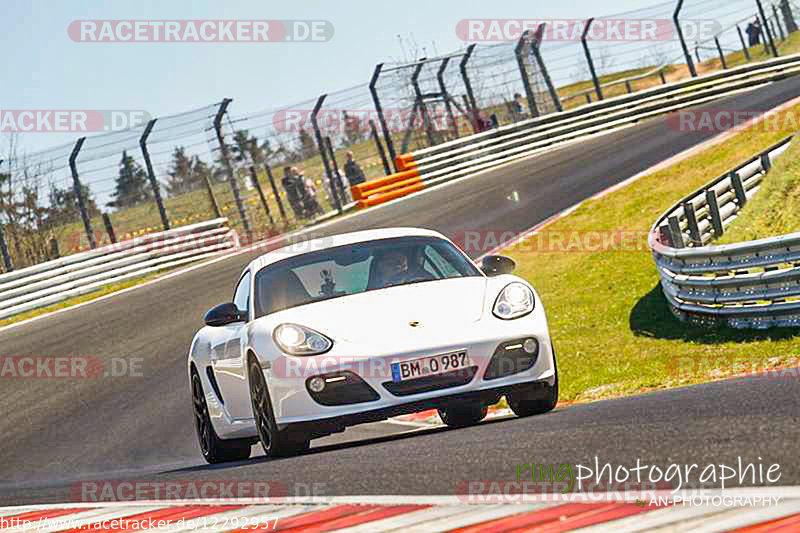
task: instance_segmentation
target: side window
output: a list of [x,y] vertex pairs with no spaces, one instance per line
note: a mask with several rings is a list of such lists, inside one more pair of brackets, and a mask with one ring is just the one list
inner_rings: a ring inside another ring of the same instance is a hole
[[[432,246],[429,245],[425,247],[426,264],[430,262],[435,272],[430,272],[438,278],[445,277],[445,278],[456,277],[460,277],[461,274],[453,267],[451,263],[447,260]],[[426,266],[426,270],[432,270]]]
[[249,311],[249,303],[251,280],[251,275],[249,270],[241,279],[235,291],[233,302],[240,311]]

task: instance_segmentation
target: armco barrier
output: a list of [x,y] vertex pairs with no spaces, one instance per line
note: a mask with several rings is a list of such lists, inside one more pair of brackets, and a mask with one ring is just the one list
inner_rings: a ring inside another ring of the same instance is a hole
[[105,285],[160,270],[200,260],[223,253],[238,246],[238,238],[235,231],[228,228],[228,218],[221,218],[139,237],[0,275],[0,319],[59,302],[65,299],[88,293]]
[[791,136],[714,180],[695,193],[683,199],[661,216],[651,230],[648,239],[660,277],[662,289],[672,312],[681,320],[713,325],[723,323],[738,328],[766,328],[774,326],[800,326],[800,233],[733,244],[714,246],[706,244],[723,234],[725,228],[736,216],[738,212],[758,190],[762,180],[776,158],[788,148]]
[[[396,162],[399,173],[386,177],[360,185],[359,207],[368,207],[417,191],[422,188],[482,171],[547,150],[557,145],[575,141],[596,134],[605,133],[632,125],[643,120],[712,101],[721,97],[752,89],[800,73],[800,53],[754,64],[750,64],[696,78],[668,84],[592,103],[570,110],[523,121],[455,140],[411,153],[398,155]],[[410,177],[406,172],[413,172],[420,181],[385,191],[376,191],[379,187],[402,182]]]

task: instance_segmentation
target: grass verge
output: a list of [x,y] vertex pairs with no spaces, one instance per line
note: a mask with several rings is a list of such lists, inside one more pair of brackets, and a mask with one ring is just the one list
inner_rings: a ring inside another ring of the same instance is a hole
[[757,194],[746,205],[726,230],[726,233],[714,244],[739,242],[776,236],[800,231],[800,142],[794,141],[777,161],[764,180]]
[[[559,362],[561,398],[567,402],[600,399],[683,385],[699,383],[752,371],[798,365],[800,353],[800,329],[745,331],[725,328],[705,329],[680,322],[672,316],[662,295],[653,259],[646,245],[647,232],[659,215],[683,197],[753,154],[766,148],[786,135],[784,131],[770,132],[756,126],[741,132],[729,140],[600,198],[584,202],[577,210],[548,226],[543,231],[504,251],[518,263],[517,274],[529,280],[537,289],[547,309],[552,337]],[[799,105],[782,113],[799,113]]]

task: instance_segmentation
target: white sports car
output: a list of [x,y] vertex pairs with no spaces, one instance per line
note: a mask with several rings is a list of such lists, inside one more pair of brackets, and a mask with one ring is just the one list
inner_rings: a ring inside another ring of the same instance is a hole
[[297,453],[308,448],[310,440],[344,430],[348,426],[434,408],[447,426],[463,426],[477,423],[486,416],[487,407],[505,396],[513,412],[521,417],[553,410],[559,396],[556,363],[544,309],[535,291],[525,280],[511,275],[515,262],[502,256],[487,256],[479,267],[440,233],[421,229],[400,228],[364,231],[317,239],[272,251],[251,262],[244,270],[233,293],[233,301],[216,306],[205,315],[205,324],[192,341],[188,362],[197,431],[203,456],[211,463],[249,458],[252,444],[260,441],[268,458]]

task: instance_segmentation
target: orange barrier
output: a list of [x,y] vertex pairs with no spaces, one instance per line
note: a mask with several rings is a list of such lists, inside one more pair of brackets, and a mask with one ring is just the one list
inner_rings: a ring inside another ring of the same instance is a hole
[[354,200],[361,200],[371,195],[373,191],[391,184],[404,181],[414,177],[420,176],[418,170],[414,169],[409,171],[400,172],[381,178],[380,178],[359,184],[351,188],[352,195]]
[[422,182],[422,178],[418,176],[406,180],[398,182],[396,182],[374,190],[369,193],[368,197],[370,197],[388,193],[400,189]]
[[401,154],[396,157],[395,162],[396,170],[401,171],[408,170],[417,166],[417,163],[414,161],[412,153],[404,153],[406,154]]
[[399,198],[424,189],[425,185],[420,180],[416,183],[387,193],[371,196],[366,199],[358,200],[358,208],[364,208],[381,204],[397,198]]

